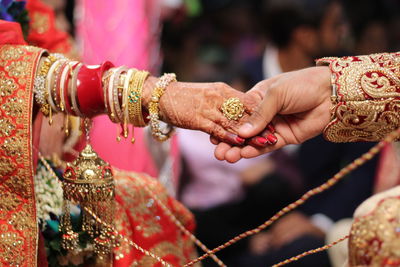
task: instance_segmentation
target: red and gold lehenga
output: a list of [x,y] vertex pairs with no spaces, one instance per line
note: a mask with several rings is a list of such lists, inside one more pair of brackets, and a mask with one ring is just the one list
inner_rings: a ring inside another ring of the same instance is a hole
[[[36,116],[33,103],[33,85],[39,59],[44,52],[41,48],[26,45],[20,27],[17,23],[0,21],[0,179],[0,266],[48,266],[42,235],[38,227],[37,210],[35,201],[34,180],[35,171],[38,159],[36,149],[39,143],[40,115]],[[195,226],[192,214],[177,201],[168,195],[163,187],[154,179],[142,174],[128,173],[115,170],[116,190],[116,208],[115,227],[121,234],[139,244],[142,248],[155,254],[173,266],[181,266],[192,258],[195,253],[193,244],[189,237],[180,230],[176,221],[180,222],[188,231],[193,231]],[[32,0],[26,4],[31,19],[28,40],[31,44],[53,51],[67,53],[72,49],[67,35],[54,29],[54,16],[50,10],[38,1]],[[154,259],[131,247],[123,242],[115,251],[113,262],[103,262],[104,266],[159,266]]]

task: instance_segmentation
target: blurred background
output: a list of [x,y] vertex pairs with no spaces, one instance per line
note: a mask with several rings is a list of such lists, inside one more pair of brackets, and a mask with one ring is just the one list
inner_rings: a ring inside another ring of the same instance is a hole
[[[165,72],[175,72],[180,81],[201,82],[222,81],[241,91],[247,91],[258,82],[280,73],[313,66],[316,58],[328,56],[341,56],[400,51],[400,2],[396,0],[147,0],[78,0],[74,1],[46,0],[57,10],[59,26],[69,31],[75,38],[78,51],[85,62],[94,63],[107,59],[116,63],[152,70],[155,75]],[[197,221],[196,236],[210,248],[216,247],[238,234],[259,225],[308,190],[321,184],[347,164],[372,147],[372,143],[336,144],[327,142],[319,136],[301,145],[294,145],[265,156],[232,164],[217,161],[213,156],[214,147],[203,133],[179,129],[174,141],[164,147],[148,142],[144,129],[142,147],[138,150],[127,149],[120,158],[108,159],[114,165],[138,171],[150,172],[164,182],[171,192],[193,212]],[[244,240],[218,254],[228,266],[268,266],[300,253],[340,238],[348,232],[354,210],[360,203],[372,194],[399,184],[400,172],[395,164],[389,164],[398,158],[398,147],[389,144],[379,157],[364,165],[328,191],[312,199],[299,209],[287,215],[263,232]],[[290,266],[343,266],[346,255],[346,243],[331,250],[303,258]],[[98,152],[114,149],[97,144]],[[382,166],[392,165],[391,172],[384,172]],[[203,266],[217,266],[212,261],[204,261]],[[128,158],[131,162],[120,163]]]

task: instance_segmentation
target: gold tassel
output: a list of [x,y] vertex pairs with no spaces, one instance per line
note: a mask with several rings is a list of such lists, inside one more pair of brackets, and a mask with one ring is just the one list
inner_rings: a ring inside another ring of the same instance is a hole
[[68,200],[64,199],[63,206],[63,216],[61,217],[60,228],[61,228],[63,233],[61,245],[63,249],[72,251],[77,249],[78,247],[79,238],[79,234],[74,232],[72,228],[72,226],[70,218],[70,203]]

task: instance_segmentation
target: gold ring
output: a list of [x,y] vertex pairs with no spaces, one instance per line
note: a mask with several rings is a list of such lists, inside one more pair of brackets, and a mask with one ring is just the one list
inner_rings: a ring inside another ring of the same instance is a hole
[[224,116],[229,120],[239,120],[242,116],[243,118],[244,110],[244,105],[240,102],[239,98],[235,98],[230,98],[224,101],[224,102],[221,108],[222,111]]

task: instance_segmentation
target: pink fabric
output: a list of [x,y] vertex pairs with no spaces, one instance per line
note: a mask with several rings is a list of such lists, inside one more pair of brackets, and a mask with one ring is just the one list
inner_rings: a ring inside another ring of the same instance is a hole
[[[157,0],[79,0],[78,5],[78,17],[77,30],[78,42],[81,46],[83,61],[88,64],[97,64],[108,59],[116,65],[124,65],[141,69],[154,70],[158,63],[159,58],[158,51],[158,22],[159,6]],[[145,172],[153,176],[157,176],[157,171],[154,163],[146,147],[142,129],[135,128],[136,143],[132,145],[129,140],[122,140],[119,144],[116,140],[117,126],[109,121],[108,116],[100,116],[94,120],[94,126],[91,132],[92,145],[99,155],[116,167],[126,170],[141,172]],[[178,151],[175,145],[173,152],[177,159]]]
[[156,46],[158,47],[158,9],[156,4],[157,0],[115,0],[111,1],[105,0],[79,0],[78,15],[80,19],[77,26],[78,40],[83,52],[83,60],[88,64],[97,64],[105,60],[110,60],[116,65],[125,65],[142,69],[149,69],[149,67],[154,67],[155,62],[150,60],[159,55],[153,55]]

